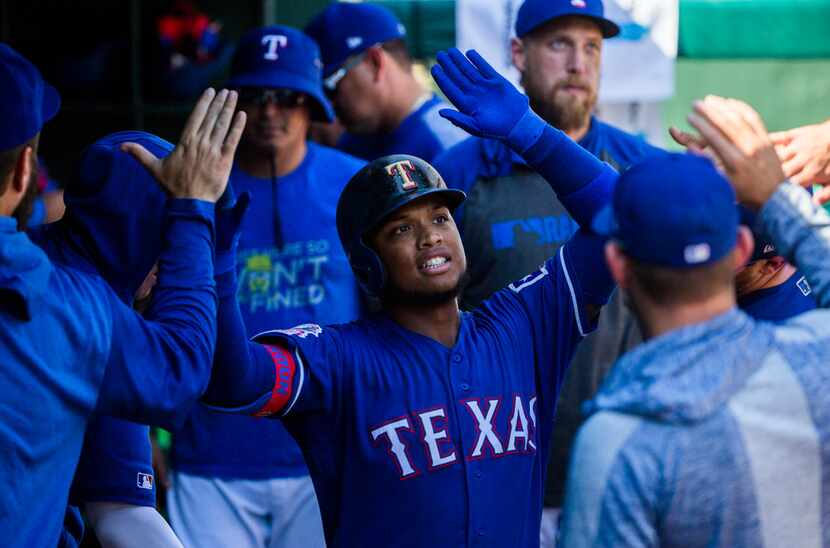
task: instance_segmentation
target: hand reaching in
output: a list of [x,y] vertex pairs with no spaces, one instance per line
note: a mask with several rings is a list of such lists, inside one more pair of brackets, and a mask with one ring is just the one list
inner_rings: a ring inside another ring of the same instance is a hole
[[770,134],[770,138],[775,146],[783,165],[784,172],[792,182],[804,186],[815,184],[825,186],[813,198],[820,204],[830,201],[830,154],[830,120],[821,124],[809,125],[785,131]]

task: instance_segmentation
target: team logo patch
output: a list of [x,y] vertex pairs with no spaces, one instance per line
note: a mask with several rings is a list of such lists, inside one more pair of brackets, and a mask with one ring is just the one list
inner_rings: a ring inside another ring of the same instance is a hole
[[274,332],[280,333],[291,336],[295,336],[303,339],[311,335],[316,338],[319,337],[322,332],[322,328],[316,324],[303,324],[291,328],[282,330],[283,329],[274,330]]
[[363,42],[363,38],[360,36],[351,36],[346,39],[346,42],[349,49],[354,49],[360,46]]
[[412,173],[415,172],[415,168],[409,160],[402,160],[404,161],[395,162],[386,166],[387,175],[400,177],[402,182],[401,188],[406,191],[417,189],[417,183],[412,177]]
[[805,297],[810,295],[812,290],[810,286],[805,277],[802,276],[796,283],[796,285],[801,292]]
[[261,40],[261,44],[267,49],[263,55],[263,58],[270,61],[276,60],[279,58],[278,49],[287,47],[288,43],[287,37],[283,35],[264,35]]
[[581,8],[585,8],[587,3],[583,0],[571,0],[571,5],[574,7]]
[[138,473],[137,476],[137,486],[141,489],[152,490],[154,483],[154,478],[152,474]]
[[711,256],[711,249],[709,245],[705,243],[690,245],[685,247],[684,252],[684,259],[687,264],[700,264],[706,262]]

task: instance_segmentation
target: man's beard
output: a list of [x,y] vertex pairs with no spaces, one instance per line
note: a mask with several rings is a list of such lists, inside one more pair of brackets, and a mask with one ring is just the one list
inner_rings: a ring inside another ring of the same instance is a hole
[[16,209],[13,211],[12,215],[17,221],[17,227],[18,231],[26,230],[28,221],[32,213],[34,201],[39,195],[37,182],[38,176],[37,162],[33,160],[31,173],[26,191]]
[[[559,82],[552,89],[543,91],[535,89],[535,83],[523,78],[523,84],[530,99],[530,106],[540,117],[553,126],[565,132],[571,131],[585,127],[596,105],[597,99],[597,92],[586,83],[578,79],[570,79]],[[579,97],[561,92],[563,88],[570,85],[579,86],[588,91],[588,95],[584,97]]]
[[390,279],[385,285],[381,297],[381,302],[386,305],[393,304],[410,308],[430,308],[436,306],[443,305],[457,298],[469,281],[469,275],[466,269],[454,287],[448,290],[431,292],[403,289],[397,286]]

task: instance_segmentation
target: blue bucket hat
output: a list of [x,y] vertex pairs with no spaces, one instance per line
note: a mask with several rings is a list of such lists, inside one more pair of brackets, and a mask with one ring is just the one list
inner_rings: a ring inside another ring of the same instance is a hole
[[591,224],[596,233],[612,238],[618,242],[626,254],[644,263],[678,269],[698,267],[715,262],[727,255],[736,246],[739,218],[735,194],[730,184],[707,158],[690,154],[666,153],[654,157],[635,165],[620,176],[612,198],[612,204],[601,211]]
[[227,86],[232,88],[255,87],[288,89],[304,93],[312,99],[316,108],[312,108],[312,118],[316,120],[330,122],[335,118],[330,104],[323,93],[321,72],[322,66],[319,49],[314,41],[298,29],[280,25],[274,25],[255,29],[245,34],[240,41],[232,62],[231,73]]
[[520,39],[545,23],[559,17],[568,16],[581,16],[590,18],[598,24],[604,38],[610,38],[616,36],[621,32],[618,25],[604,16],[604,8],[602,0],[526,0],[519,8],[515,25],[516,34]]
[[0,118],[0,150],[9,150],[27,142],[40,132],[44,124],[56,115],[60,107],[60,97],[55,88],[45,82],[37,68],[8,45],[0,43]]
[[337,2],[331,4],[313,18],[305,28],[305,32],[319,44],[323,62],[323,76],[327,79],[337,72],[350,57],[357,55],[375,45],[406,37],[406,29],[399,19],[388,9],[377,5],[362,3],[351,3]]

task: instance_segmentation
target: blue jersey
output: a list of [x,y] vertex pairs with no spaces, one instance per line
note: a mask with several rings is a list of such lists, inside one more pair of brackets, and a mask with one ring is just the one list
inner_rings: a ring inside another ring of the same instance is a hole
[[[337,235],[335,220],[337,199],[347,181],[363,166],[363,162],[338,151],[309,142],[307,154],[298,169],[274,181],[252,177],[235,167],[229,180],[235,193],[250,192],[252,197],[250,208],[243,224],[237,257],[239,282],[237,297],[247,332],[251,336],[274,327],[313,322],[323,324],[347,322],[357,318],[362,310],[359,289]],[[279,422],[215,413],[197,405],[183,429],[175,433],[173,452],[174,465],[177,470],[196,475],[229,478],[261,479],[304,475],[308,473],[300,450]],[[281,248],[276,241],[280,236],[283,240]]]
[[[398,546],[538,546],[544,471],[557,396],[573,351],[581,337],[593,328],[593,320],[585,311],[585,304],[603,302],[610,288],[606,280],[598,284],[596,272],[604,271],[600,244],[581,234],[533,273],[508,286],[473,313],[462,313],[457,341],[451,349],[400,326],[385,315],[329,328],[310,325],[263,334],[255,338],[272,352],[279,385],[292,391],[278,396],[280,406],[274,410],[301,445],[315,486],[329,546],[372,546],[380,542]],[[287,367],[282,348],[295,353]]]
[[810,286],[805,277],[796,271],[790,278],[783,283],[773,287],[759,290],[738,299],[738,305],[742,310],[755,319],[774,322],[783,322],[802,313],[815,309],[817,305]]
[[468,137],[467,133],[461,130],[439,115],[439,110],[452,107],[433,94],[420,105],[392,132],[367,135],[344,134],[337,145],[339,149],[357,157],[369,160],[392,154],[409,154],[430,162],[443,151]]

